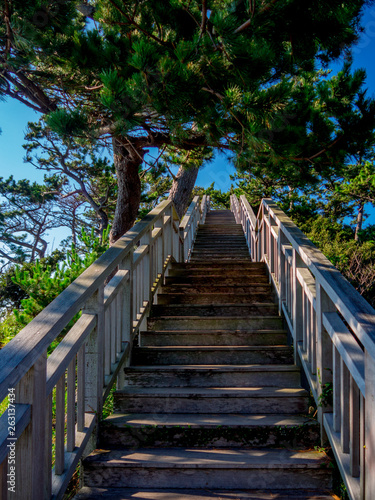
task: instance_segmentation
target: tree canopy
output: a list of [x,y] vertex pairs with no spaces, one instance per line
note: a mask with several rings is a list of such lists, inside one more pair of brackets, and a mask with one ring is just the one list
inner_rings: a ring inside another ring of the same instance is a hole
[[5,0],[2,11],[3,23],[0,28],[0,94],[17,99],[43,114],[49,127],[65,138],[74,136],[77,140],[93,142],[100,140],[112,143],[118,187],[116,208],[110,240],[115,240],[131,227],[137,215],[141,197],[140,168],[146,151],[151,147],[185,150],[200,149],[205,154],[205,148],[230,148],[242,155],[246,151],[261,152],[267,147],[274,156],[280,153],[266,134],[276,119],[284,117],[296,84],[294,78],[306,72],[314,71],[317,61],[324,64],[348,50],[358,36],[361,8],[372,1],[300,0],[259,2],[219,0],[188,1],[184,0],[155,1],[99,0],[84,4],[78,1],[52,2],[16,1]]

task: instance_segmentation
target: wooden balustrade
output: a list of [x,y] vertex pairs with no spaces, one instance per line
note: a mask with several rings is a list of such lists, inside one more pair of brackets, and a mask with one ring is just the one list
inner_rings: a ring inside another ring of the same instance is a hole
[[[61,499],[80,459],[96,445],[96,430],[105,400],[115,382],[122,388],[124,380],[122,368],[127,365],[133,341],[145,322],[155,295],[171,262],[186,260],[190,253],[199,223],[203,221],[209,208],[209,198],[204,196],[201,202],[195,197],[180,225],[179,219],[171,202],[163,201],[83,273],[12,340],[0,352],[0,402],[8,397],[9,409],[0,418],[1,499],[13,498],[21,500]],[[51,345],[78,315],[77,321],[65,334],[56,348],[46,357]],[[12,478],[16,479],[13,491]]]
[[318,416],[322,429],[322,439],[327,436],[332,447],[349,494],[352,500],[372,500],[375,496],[375,311],[271,199],[263,199],[257,217],[243,195],[239,200],[232,194],[231,204],[237,223],[241,223],[254,261],[262,261],[267,264],[270,280],[278,296],[280,313],[284,315],[293,343],[296,363],[303,368],[319,410]]

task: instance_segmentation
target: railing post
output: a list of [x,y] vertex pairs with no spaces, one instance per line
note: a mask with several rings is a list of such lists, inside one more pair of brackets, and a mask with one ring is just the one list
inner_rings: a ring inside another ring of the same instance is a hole
[[365,390],[366,397],[365,398],[365,460],[364,483],[365,499],[369,500],[374,497],[375,487],[375,476],[374,472],[375,462],[375,425],[374,421],[375,411],[375,365],[373,357],[365,350],[365,379],[366,383]]
[[[121,311],[121,344],[123,350],[128,341],[130,350],[131,349],[132,343],[133,321],[133,251],[131,251],[119,265],[119,270],[124,270],[128,271],[128,280],[123,284]],[[117,380],[117,388],[122,389],[125,384],[125,377],[124,370],[121,368]]]
[[[332,383],[333,377],[333,353],[332,342],[323,325],[323,314],[327,312],[335,312],[336,308],[318,281],[316,283],[316,311],[317,333],[317,364],[318,378],[317,391],[318,399],[322,394],[322,390],[326,384]],[[325,438],[325,434],[323,424],[323,416],[326,411],[331,412],[332,408],[325,408],[322,406],[318,406],[318,419],[321,425],[321,434],[322,442]]]
[[183,227],[179,226],[179,232],[180,250],[180,256],[179,261],[183,263],[184,261],[185,263],[185,232]]
[[15,469],[16,479],[15,494],[14,498],[17,500],[33,500],[46,498],[44,485],[46,480],[45,467],[45,454],[46,402],[46,366],[47,356],[45,352],[20,381],[16,388],[16,403],[27,404],[32,405],[32,419],[29,425],[18,439],[16,443],[15,455],[16,459]]
[[[94,413],[100,418],[103,404],[102,395],[104,384],[104,329],[105,324],[104,317],[104,285],[101,285],[99,288],[86,303],[84,308],[84,312],[90,314],[95,314],[97,317],[97,325],[89,337],[86,346],[86,351],[85,355],[86,367],[85,382],[86,386],[85,391],[85,413]],[[96,447],[97,435],[93,435],[90,446]]]
[[297,277],[297,270],[302,264],[301,260],[295,249],[293,247],[292,270],[292,277],[293,281],[292,286],[292,318],[294,338],[294,360],[296,365],[300,366],[301,362],[298,355],[298,343],[303,340],[303,328],[304,324],[303,311],[304,311],[303,304],[303,290],[301,285]]
[[277,242],[278,262],[279,289],[279,311],[281,315],[282,309],[282,305],[286,298],[286,283],[285,260],[285,256],[282,250],[282,246],[284,242],[285,237],[281,229],[278,234]]

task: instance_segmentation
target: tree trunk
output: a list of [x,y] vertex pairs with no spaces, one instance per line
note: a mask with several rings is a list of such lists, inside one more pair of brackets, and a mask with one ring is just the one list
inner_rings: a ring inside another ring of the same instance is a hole
[[359,233],[362,229],[363,222],[364,208],[364,204],[362,201],[359,206],[359,210],[358,211],[356,224],[355,233],[355,238],[354,236],[355,241],[358,241],[359,239]]
[[136,219],[138,213],[141,197],[141,184],[138,171],[143,159],[143,150],[137,152],[131,146],[127,147],[123,146],[115,137],[113,141],[114,159],[114,163],[116,171],[118,187],[118,192],[116,208],[112,227],[110,235],[110,244],[112,245],[132,227]]
[[177,174],[173,182],[168,199],[173,201],[178,215],[181,218],[184,214],[188,206],[193,188],[194,188],[198,173],[198,168],[191,167],[187,168],[180,166]]

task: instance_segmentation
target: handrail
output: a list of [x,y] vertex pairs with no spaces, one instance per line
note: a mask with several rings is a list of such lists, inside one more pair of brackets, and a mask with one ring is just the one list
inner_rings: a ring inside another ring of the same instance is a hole
[[[279,309],[283,314],[293,341],[295,360],[303,369],[318,407],[318,417],[332,447],[351,500],[372,500],[375,495],[375,419],[375,311],[327,259],[271,199],[263,199],[257,217],[244,196],[239,199],[231,195],[231,208],[238,222],[242,224],[253,260],[265,262],[279,301]],[[333,402],[328,401],[330,395]]]
[[[0,351],[0,402],[8,396],[8,411],[0,418],[1,480],[2,498],[14,498],[18,500],[61,499],[82,455],[91,451],[87,447],[90,442],[95,446],[96,430],[104,402],[114,383],[123,386],[123,367],[129,363],[129,356],[134,338],[143,326],[168,267],[174,261],[186,260],[191,251],[198,226],[204,219],[209,206],[209,198],[204,196],[201,202],[195,197],[179,227],[180,222],[172,202],[163,201],[119,240],[83,273]],[[78,313],[79,318],[51,354],[47,358],[47,350]],[[53,406],[55,406],[55,452],[52,445]]]
[[210,197],[205,194],[202,198],[201,203],[199,203],[199,196],[195,196],[180,224],[181,253],[180,260],[183,262],[189,259],[192,251],[199,223],[204,223],[208,209],[209,211],[210,201]]

